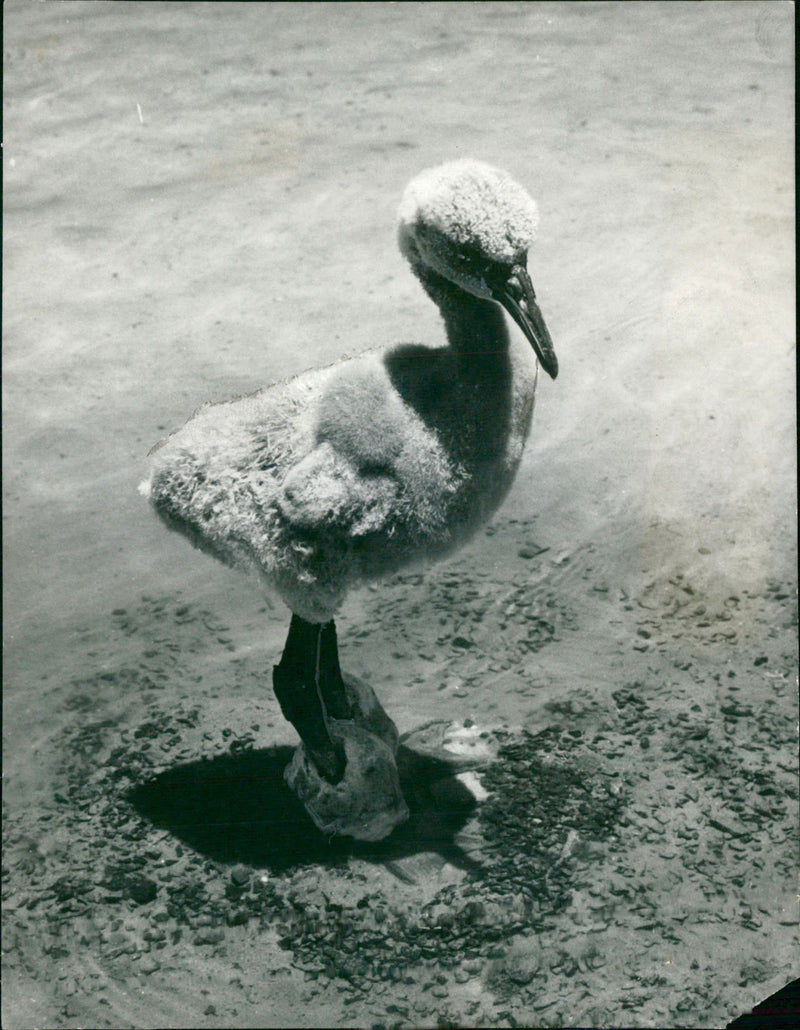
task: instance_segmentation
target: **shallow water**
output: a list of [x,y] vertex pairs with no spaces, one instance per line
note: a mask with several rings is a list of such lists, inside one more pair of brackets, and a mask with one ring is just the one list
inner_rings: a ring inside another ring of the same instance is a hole
[[[614,692],[633,683],[653,711],[648,747],[614,760],[634,777],[647,768],[653,792],[675,742],[680,714],[699,704],[748,800],[741,744],[766,733],[760,745],[791,769],[796,619],[792,52],[790,8],[777,4],[167,5],[5,4],[4,357],[4,775],[10,845],[6,855],[10,911],[29,905],[40,887],[92,863],[69,853],[76,834],[96,843],[99,868],[109,811],[57,801],[69,788],[112,790],[104,776],[116,746],[143,777],[228,750],[232,733],[262,749],[282,748],[295,740],[268,688],[270,667],[283,642],[288,615],[251,583],[216,565],[155,522],[135,488],[146,473],[148,449],[204,401],[230,397],[343,355],[398,340],[438,339],[437,315],[396,253],[392,221],[403,184],[420,168],[452,156],[475,156],[506,168],[538,197],[542,224],[529,265],[562,367],[556,383],[540,381],[532,438],[510,499],[488,533],[452,562],[353,596],[341,615],[342,659],[373,684],[403,733],[431,719],[535,730],[575,720],[588,733],[619,717]],[[406,1019],[400,1012],[375,1014],[336,980],[321,988],[296,970],[249,987],[230,1014],[232,956],[247,969],[256,948],[269,950],[269,923],[228,928],[229,959],[178,943],[157,971],[120,970],[85,926],[54,959],[47,928],[55,923],[59,899],[26,909],[28,942],[9,951],[4,1019],[7,1025],[322,1025],[327,1011],[359,1026]],[[706,955],[706,911],[680,865],[694,937],[681,939],[687,959],[679,978],[655,988],[625,1020],[707,1026],[731,1016],[787,980],[790,928],[783,909],[793,891],[785,866],[772,865],[753,888],[730,886],[721,864],[713,888],[763,904],[761,928],[740,930],[740,912],[722,911],[718,961]],[[420,980],[399,989],[421,1001],[408,1020],[603,1022],[602,1007],[619,1013],[627,982],[624,962],[605,970],[603,999],[561,971],[539,972],[508,1009],[492,959],[451,1002],[432,1003]],[[138,934],[151,915],[131,900],[134,929],[109,931],[101,897],[91,896],[98,933],[129,933],[138,962],[150,952]],[[687,989],[763,962],[712,1001]],[[649,793],[642,777],[632,789],[671,821],[676,806]],[[164,761],[135,752],[143,724],[161,726],[150,746]],[[704,846],[717,830],[683,801]],[[738,684],[752,714],[726,715]],[[752,825],[792,827],[792,809]],[[195,985],[209,976],[219,1013]],[[794,776],[773,770],[780,797]],[[690,790],[693,773],[683,766],[678,791]],[[223,872],[192,872],[209,887]],[[769,729],[758,723],[759,704],[768,704]],[[549,929],[553,942],[568,939],[564,925]]]

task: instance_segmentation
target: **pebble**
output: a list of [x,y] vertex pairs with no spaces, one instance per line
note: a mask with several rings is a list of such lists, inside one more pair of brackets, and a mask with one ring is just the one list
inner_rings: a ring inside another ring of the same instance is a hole
[[725,822],[708,815],[707,820],[710,825],[727,836],[738,838],[749,836],[749,832],[743,825],[734,823],[729,817]]
[[753,715],[753,710],[750,706],[742,705],[735,700],[722,705],[720,709],[722,714],[733,718],[749,717]]
[[531,982],[539,969],[541,960],[538,943],[532,939],[522,939],[513,944],[506,955],[503,964],[504,971],[508,978],[519,985],[525,985]]
[[244,886],[249,884],[251,877],[251,871],[245,865],[235,865],[231,872],[231,881],[238,886]]
[[158,887],[156,883],[147,877],[142,876],[140,877],[133,877],[128,881],[127,888],[127,892],[130,898],[137,904],[145,904],[151,902],[156,898],[158,891]]

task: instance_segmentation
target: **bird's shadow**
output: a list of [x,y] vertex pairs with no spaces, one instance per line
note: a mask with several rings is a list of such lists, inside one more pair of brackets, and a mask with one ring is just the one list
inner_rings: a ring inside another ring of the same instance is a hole
[[454,768],[445,762],[401,746],[397,758],[401,786],[411,816],[384,841],[369,843],[341,837],[328,839],[316,827],[284,781],[283,772],[292,755],[292,747],[280,746],[202,760],[172,768],[133,788],[128,798],[136,810],[155,825],[167,830],[197,852],[222,863],[239,862],[279,873],[300,865],[337,865],[353,855],[374,862],[387,862],[423,852],[435,852],[462,869],[477,869],[477,863],[459,847],[454,838],[476,808],[476,799],[454,775]]

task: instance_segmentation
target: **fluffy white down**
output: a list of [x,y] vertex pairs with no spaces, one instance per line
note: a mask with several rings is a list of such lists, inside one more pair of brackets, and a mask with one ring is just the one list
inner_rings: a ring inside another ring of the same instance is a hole
[[423,171],[410,182],[405,191],[398,210],[401,242],[409,236],[417,237],[426,230],[447,239],[449,243],[476,247],[489,259],[505,264],[519,259],[535,240],[538,226],[538,208],[526,190],[506,173],[485,163],[472,159],[459,159]]

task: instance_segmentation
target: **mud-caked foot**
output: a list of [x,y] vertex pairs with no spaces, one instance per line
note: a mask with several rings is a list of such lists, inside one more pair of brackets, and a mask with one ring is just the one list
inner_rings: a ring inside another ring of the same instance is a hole
[[346,759],[344,775],[338,782],[332,783],[321,776],[304,743],[299,746],[284,774],[286,782],[302,802],[317,827],[325,834],[348,836],[365,841],[378,841],[389,835],[395,827],[407,819],[409,811],[400,788],[397,768],[391,748],[381,739],[352,722],[331,720],[330,733],[334,743],[343,749]]
[[345,695],[350,708],[350,720],[364,730],[377,736],[396,756],[399,744],[399,735],[396,725],[383,708],[371,687],[362,680],[348,673],[344,681]]

